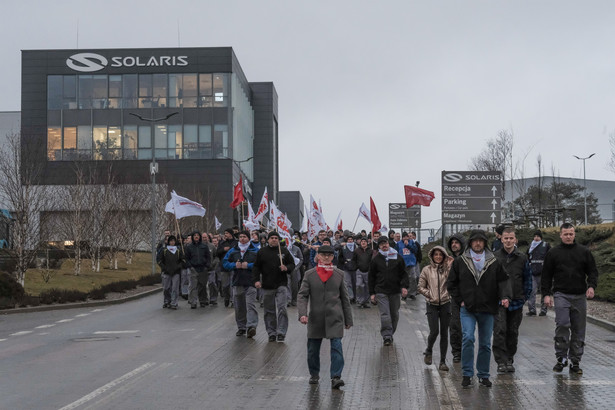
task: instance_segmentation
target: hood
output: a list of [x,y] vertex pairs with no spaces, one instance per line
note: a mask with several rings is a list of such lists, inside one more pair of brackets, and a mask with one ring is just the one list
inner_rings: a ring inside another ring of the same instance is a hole
[[442,262],[446,263],[446,261],[449,255],[444,247],[437,245],[438,246],[434,246],[429,252],[428,256],[431,264],[435,266],[436,265],[434,261],[433,260],[433,254],[436,250],[440,250],[444,255],[444,261]]
[[458,240],[461,244],[462,248],[461,247],[460,253],[463,253],[465,249],[466,243],[464,236],[460,233],[454,233],[449,239],[447,245],[449,250],[452,254],[451,244],[453,239],[454,239]]
[[[202,241],[202,237],[200,232],[198,231],[194,231],[191,235],[192,243],[196,244],[200,244]],[[199,236],[199,240],[197,241],[195,241],[194,237],[197,233]]]

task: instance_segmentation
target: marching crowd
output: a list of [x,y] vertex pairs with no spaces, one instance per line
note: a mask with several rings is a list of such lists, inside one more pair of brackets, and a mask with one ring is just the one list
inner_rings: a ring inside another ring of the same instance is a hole
[[[275,231],[240,231],[238,227],[226,229],[223,235],[195,232],[185,237],[175,237],[167,230],[157,249],[157,259],[162,271],[164,301],[163,308],[177,309],[180,297],[186,300],[192,309],[218,304],[219,299],[228,307],[234,307],[237,329],[236,336],[255,337],[258,324],[258,304],[262,309],[269,342],[284,342],[288,326],[288,307],[297,306],[299,322],[308,327],[307,360],[311,384],[319,384],[321,339],[331,339],[331,387],[337,389],[345,384],[341,378],[344,362],[341,341],[344,331],[353,325],[352,305],[364,310],[377,305],[381,322],[380,331],[384,346],[391,346],[398,323],[401,303],[422,295],[426,302],[426,315],[430,332],[423,358],[426,365],[432,365],[434,345],[439,336],[439,371],[449,371],[446,359],[449,343],[454,363],[461,363],[463,388],[471,387],[475,371],[480,386],[491,387],[489,368],[492,352],[499,373],[515,372],[514,362],[524,305],[529,306],[525,316],[537,316],[536,295],[540,288],[539,316],[546,316],[548,307],[555,307],[555,373],[569,366],[570,374],[582,375],[580,363],[583,354],[586,320],[586,300],[593,298],[598,276],[595,261],[589,249],[575,242],[575,227],[565,222],[560,228],[561,243],[553,247],[543,240],[541,231],[536,231],[526,253],[519,251],[514,226],[498,226],[495,240],[489,247],[487,234],[480,230],[471,231],[467,238],[458,233],[448,238],[447,247],[433,246],[421,271],[422,251],[414,233],[389,231],[388,235],[321,230],[313,241],[309,241],[306,233],[295,232],[289,244]],[[475,358],[476,331],[478,329],[478,353]]]

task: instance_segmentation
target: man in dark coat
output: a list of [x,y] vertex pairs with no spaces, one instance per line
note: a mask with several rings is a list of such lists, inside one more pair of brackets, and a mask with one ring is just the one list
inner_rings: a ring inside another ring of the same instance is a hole
[[198,302],[198,290],[197,288],[199,275],[203,275],[208,276],[208,272],[211,265],[211,256],[208,245],[202,242],[201,233],[197,231],[192,234],[192,243],[185,247],[186,257],[186,264],[190,270],[189,298],[188,300],[192,309],[196,309]]
[[163,308],[177,309],[178,305],[179,286],[180,272],[185,262],[183,253],[180,247],[176,246],[176,239],[174,235],[169,235],[166,242],[157,255],[157,261],[162,271],[163,296],[164,298]]
[[398,252],[389,246],[389,240],[385,237],[380,237],[378,241],[378,252],[371,261],[368,279],[368,285],[372,303],[377,302],[381,317],[381,334],[383,338],[383,342],[385,346],[390,346],[393,341],[393,334],[395,333],[399,317],[399,310],[401,302],[401,296],[406,297],[408,293],[407,289],[409,285],[409,278],[405,270],[405,264]]
[[275,342],[277,336],[277,341],[284,342],[288,326],[287,305],[287,295],[288,273],[293,271],[295,267],[294,259],[286,247],[282,248],[279,244],[279,234],[275,231],[271,231],[268,236],[268,245],[261,248],[258,252],[253,268],[253,278],[255,289],[263,288],[264,317],[265,325],[269,338],[269,342]]
[[[451,307],[451,320],[449,325],[450,333],[450,338],[451,352],[453,356],[453,362],[457,363],[461,362],[462,335],[462,331],[460,317],[460,306],[452,300]],[[463,253],[465,246],[465,239],[462,234],[456,233],[451,236],[448,241],[448,247],[452,256],[451,256],[449,260],[450,265],[454,259]]]
[[468,249],[453,261],[450,271],[447,285],[449,292],[455,303],[461,306],[460,313],[463,334],[462,345],[462,387],[467,389],[471,385],[474,372],[474,353],[475,331],[478,324],[479,348],[476,364],[476,368],[480,385],[487,387],[492,387],[489,377],[489,371],[491,351],[491,342],[495,317],[498,313],[499,305],[508,308],[510,302],[508,276],[492,252],[487,249],[487,237],[483,230],[474,230],[470,236]]
[[[349,329],[353,324],[352,311],[344,280],[344,272],[334,267],[332,262],[334,251],[330,246],[324,245],[319,248],[317,255],[318,263],[316,267],[307,271],[298,295],[298,313],[300,322],[308,325],[308,366],[310,374],[310,384],[317,384],[319,380],[320,362],[320,349],[323,337],[330,339],[331,347],[331,366],[330,371],[332,388],[338,389],[345,384],[341,377],[344,364],[341,339],[343,335],[344,329]],[[310,305],[308,316],[308,300]]]

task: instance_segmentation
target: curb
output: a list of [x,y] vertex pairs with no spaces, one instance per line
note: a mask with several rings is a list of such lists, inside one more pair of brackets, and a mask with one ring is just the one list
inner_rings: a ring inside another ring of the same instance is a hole
[[[595,325],[612,332],[615,332],[615,323],[610,322],[606,320],[598,318],[594,316],[590,315],[586,315],[586,320],[587,322]],[[549,311],[548,316],[554,319],[556,317],[555,316],[554,312]]]
[[20,308],[1,310],[0,315],[23,313],[38,312],[54,310],[63,310],[77,308],[92,307],[110,305],[119,304],[142,298],[156,293],[162,291],[162,287],[153,289],[118,299],[75,303],[59,304],[41,306]]

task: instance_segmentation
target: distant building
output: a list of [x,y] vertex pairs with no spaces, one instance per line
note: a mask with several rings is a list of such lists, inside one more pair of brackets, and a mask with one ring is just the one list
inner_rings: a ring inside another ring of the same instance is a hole
[[286,213],[292,224],[292,229],[296,231],[300,231],[303,224],[305,208],[303,197],[299,191],[279,191],[279,208]]

